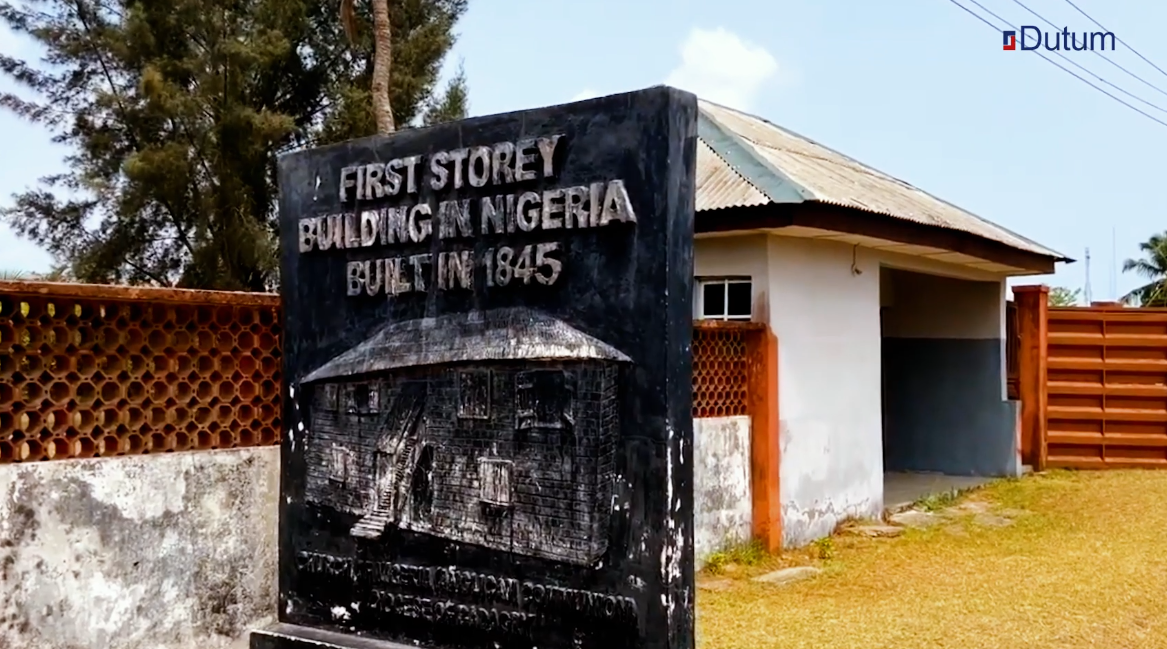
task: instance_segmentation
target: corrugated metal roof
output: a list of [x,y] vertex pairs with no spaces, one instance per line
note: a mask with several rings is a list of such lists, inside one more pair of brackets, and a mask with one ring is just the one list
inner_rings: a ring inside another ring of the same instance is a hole
[[696,181],[697,194],[696,199],[696,208],[698,212],[729,207],[756,206],[769,203],[770,199],[739,174],[704,141],[699,140],[698,145]]
[[[704,101],[699,101],[702,117],[713,122],[699,132],[697,211],[789,201],[775,199],[759,189],[760,182],[749,182],[749,173],[737,173],[718,152],[719,142],[724,144],[722,129],[740,141],[761,164],[759,168],[774,176],[777,183],[792,182],[806,199],[835,204],[920,223],[966,232],[1022,250],[1061,259],[1063,255],[940,199],[909,184],[760,118]],[[719,179],[704,190],[702,176]]]

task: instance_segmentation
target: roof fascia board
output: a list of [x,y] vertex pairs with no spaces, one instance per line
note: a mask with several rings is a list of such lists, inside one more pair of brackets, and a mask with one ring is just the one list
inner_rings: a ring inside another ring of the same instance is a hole
[[767,205],[707,211],[697,215],[695,230],[696,234],[725,233],[749,230],[778,229],[791,226],[799,226],[890,241],[912,245],[920,245],[965,254],[969,256],[1039,274],[1054,273],[1056,258],[1018,249],[1003,243],[962,231],[918,223],[877,213],[812,201],[796,205]]

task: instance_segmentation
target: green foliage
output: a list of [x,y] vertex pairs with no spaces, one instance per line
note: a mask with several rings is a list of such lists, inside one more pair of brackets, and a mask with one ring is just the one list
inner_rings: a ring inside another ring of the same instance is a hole
[[835,548],[832,537],[824,537],[815,541],[812,545],[817,558],[826,561],[834,558],[835,554]]
[[959,498],[960,494],[957,490],[946,490],[928,496],[915,503],[915,506],[927,512],[935,512],[949,507],[955,504]]
[[730,565],[751,566],[759,565],[769,556],[760,541],[752,540],[747,542],[731,545],[719,552],[714,553],[706,559],[704,571],[709,574],[719,574],[725,571],[726,567]]
[[1054,307],[1066,307],[1078,305],[1081,297],[1081,289],[1071,289],[1064,287],[1052,287],[1049,292],[1048,297],[1048,305]]
[[[41,179],[39,187],[16,195],[2,214],[20,234],[45,247],[80,281],[142,283],[231,290],[270,290],[278,280],[276,232],[276,155],[299,148],[374,134],[368,89],[373,57],[371,30],[363,30],[351,45],[342,33],[336,0],[26,0],[22,3],[0,1],[0,20],[12,31],[32,38],[44,54],[39,62],[0,54],[0,70],[24,90],[0,95],[0,105],[54,133],[54,141],[72,148],[63,173]],[[466,83],[461,73],[445,89],[436,89],[442,62],[455,41],[452,29],[466,7],[466,0],[394,0],[394,58],[390,91],[398,124],[427,123],[462,117],[466,111]],[[358,19],[369,25],[369,2],[357,0]]]
[[1167,307],[1167,232],[1151,236],[1146,242],[1140,244],[1139,249],[1144,254],[1142,258],[1125,260],[1123,264],[1123,272],[1133,272],[1147,280],[1147,283],[1133,290],[1122,298],[1123,302],[1144,307]]

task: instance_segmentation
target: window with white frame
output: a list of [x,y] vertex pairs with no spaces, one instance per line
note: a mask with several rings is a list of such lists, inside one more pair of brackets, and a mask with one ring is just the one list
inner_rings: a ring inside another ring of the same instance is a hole
[[752,280],[748,277],[725,277],[721,278],[697,278],[695,300],[698,319],[721,320],[738,320],[749,321],[752,317]]

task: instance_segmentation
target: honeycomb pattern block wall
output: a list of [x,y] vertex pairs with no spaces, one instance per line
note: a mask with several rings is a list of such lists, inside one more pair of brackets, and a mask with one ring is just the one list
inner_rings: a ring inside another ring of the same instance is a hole
[[[280,440],[280,303],[277,295],[89,285],[0,281],[0,463],[140,454],[278,444]],[[722,417],[748,414],[751,336],[757,335],[756,327],[696,322],[693,337],[694,417]]]
[[0,282],[0,463],[123,455],[275,444],[280,440],[280,338],[279,301],[276,295],[42,283]]
[[750,398],[751,346],[764,332],[764,326],[752,323],[720,322],[714,321],[695,321],[692,342],[693,392],[693,418],[742,416],[749,414]]

